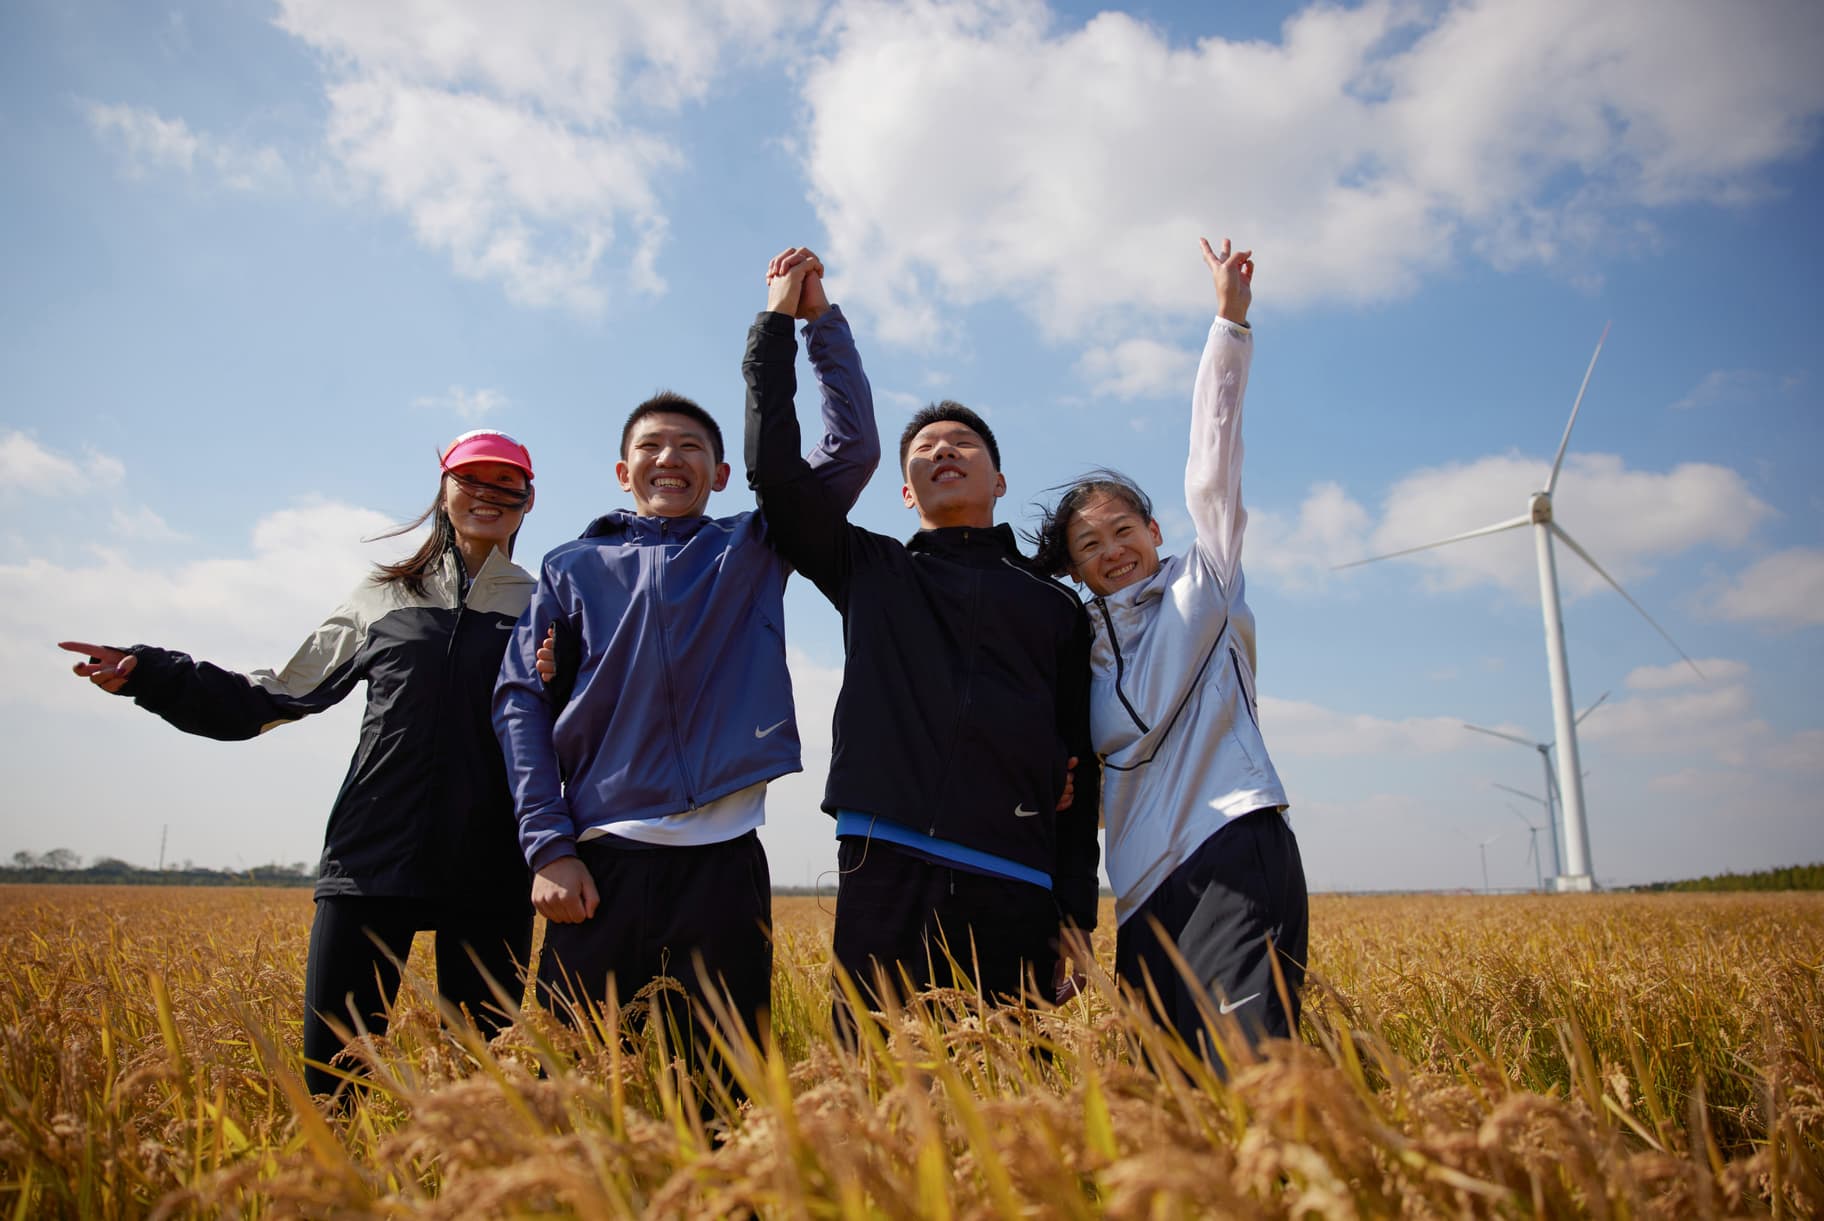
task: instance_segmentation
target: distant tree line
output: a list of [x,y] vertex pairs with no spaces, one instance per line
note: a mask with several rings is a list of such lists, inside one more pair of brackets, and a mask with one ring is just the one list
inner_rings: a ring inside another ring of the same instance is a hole
[[1824,863],[1814,863],[1740,874],[1730,873],[1678,881],[1655,883],[1634,888],[1639,891],[1660,892],[1726,891],[1761,891],[1824,890]]
[[247,869],[230,870],[199,867],[188,861],[166,869],[148,869],[117,858],[100,857],[85,866],[80,855],[63,847],[36,855],[23,851],[15,852],[8,863],[0,866],[0,883],[31,883],[224,886],[228,885],[309,886],[315,882],[315,868],[305,861],[288,864],[270,863]]

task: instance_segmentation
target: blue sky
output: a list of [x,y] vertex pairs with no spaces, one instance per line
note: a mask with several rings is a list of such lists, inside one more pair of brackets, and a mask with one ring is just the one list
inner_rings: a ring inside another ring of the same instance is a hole
[[[216,866],[313,859],[357,728],[355,704],[244,745],[193,740],[69,677],[58,638],[161,643],[241,669],[277,665],[392,543],[360,542],[429,502],[438,444],[477,424],[512,431],[534,451],[540,497],[520,542],[528,563],[623,498],[611,481],[619,419],[659,386],[696,396],[739,436],[741,349],[773,251],[808,243],[853,322],[888,437],[917,404],[952,396],[983,410],[1000,435],[1016,524],[1045,489],[1096,463],[1121,466],[1154,492],[1170,548],[1188,537],[1180,492],[1188,382],[1213,305],[1198,236],[1255,249],[1257,354],[1247,405],[1248,593],[1260,622],[1262,722],[1289,789],[1311,883],[1323,888],[1479,886],[1483,840],[1494,885],[1529,883],[1527,803],[1492,786],[1541,789],[1536,755],[1461,728],[1464,720],[1543,740],[1552,724],[1530,536],[1521,531],[1342,574],[1331,565],[1518,515],[1544,476],[1596,339],[1612,320],[1556,498],[1560,521],[1664,624],[1709,676],[1697,682],[1635,612],[1560,551],[1573,686],[1579,708],[1610,692],[1581,734],[1595,874],[1610,884],[1824,859],[1824,506],[1817,353],[1824,13],[1815,3],[1373,3],[1351,7],[906,3],[692,0],[656,5],[286,0],[268,5],[19,0],[0,9],[0,366],[0,655],[13,679],[0,694],[6,776],[0,854],[57,847],[151,863],[168,827],[168,857]],[[834,881],[829,825],[816,809],[839,662],[839,621],[807,585],[787,598],[808,773],[775,786],[767,838],[777,882]],[[872,529],[909,534],[894,471],[880,472],[856,513]],[[738,474],[716,511],[750,507]]]

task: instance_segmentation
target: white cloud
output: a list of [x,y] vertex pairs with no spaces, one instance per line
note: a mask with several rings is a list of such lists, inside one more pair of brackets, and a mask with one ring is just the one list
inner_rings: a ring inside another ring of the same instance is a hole
[[[1554,498],[1554,519],[1620,582],[1652,572],[1654,562],[1702,545],[1739,546],[1773,510],[1750,492],[1744,479],[1734,470],[1708,463],[1685,463],[1663,473],[1631,469],[1615,454],[1574,454],[1567,457]],[[1524,515],[1530,492],[1544,486],[1550,464],[1512,454],[1419,470],[1401,479],[1390,492],[1369,544],[1374,554],[1396,551]],[[1423,568],[1432,589],[1458,589],[1488,583],[1535,602],[1538,596],[1535,544],[1529,527],[1416,553],[1399,561]],[[1606,588],[1600,577],[1560,546],[1557,564],[1561,593],[1570,598]]]
[[1128,399],[1180,394],[1187,395],[1196,369],[1198,353],[1151,339],[1133,338],[1108,346],[1090,348],[1078,362],[1077,374],[1089,382],[1088,393],[1094,396]]
[[1334,565],[1361,558],[1367,551],[1371,515],[1338,484],[1326,482],[1314,485],[1300,507],[1295,522],[1267,510],[1250,509],[1244,563],[1251,571],[1273,573],[1275,586],[1287,590],[1311,589],[1325,584]]
[[117,458],[91,450],[78,460],[45,448],[28,434],[15,430],[0,435],[0,495],[19,491],[52,495],[69,495],[120,484],[124,478],[124,467]]
[[1503,0],[1438,7],[1374,1],[1355,8],[1312,6],[1290,18],[1276,43],[1205,38],[1180,44],[1130,15],[1104,12],[1073,29],[1038,0],[975,2],[852,0],[837,7],[833,42],[803,77],[810,125],[803,144],[814,202],[831,236],[831,252],[894,341],[927,341],[944,332],[946,306],[1012,297],[1055,334],[1077,335],[1113,315],[1209,308],[1210,292],[1194,239],[1230,235],[1254,247],[1276,302],[1369,302],[1408,293],[1427,274],[1471,251],[1501,267],[1541,262],[1581,273],[1589,253],[1636,231],[1646,210],[1688,200],[1730,203],[1754,196],[1766,170],[1808,146],[1824,94],[1815,65],[1824,12],[1806,0],[1719,6],[1700,0],[1635,0],[1592,6],[1573,0]]
[[504,393],[493,388],[479,387],[472,390],[458,385],[450,385],[443,395],[418,397],[413,402],[414,407],[448,410],[464,421],[475,422],[511,402]]
[[189,541],[189,536],[172,528],[161,516],[148,507],[142,505],[130,511],[116,507],[111,516],[114,537],[131,541],[154,543],[169,543]]
[[1627,674],[1623,683],[1628,689],[1636,691],[1657,691],[1690,686],[1705,682],[1718,684],[1739,682],[1746,678],[1749,670],[1745,663],[1729,659],[1707,658],[1695,662],[1702,672],[1701,678],[1683,661],[1664,665],[1638,667]]
[[271,147],[248,148],[193,132],[182,118],[167,118],[149,109],[125,105],[90,102],[85,109],[91,128],[99,135],[118,144],[128,172],[137,175],[153,169],[176,169],[188,174],[208,172],[231,189],[249,191],[282,185],[289,175],[283,158]]
[[604,304],[601,264],[612,253],[621,276],[638,292],[664,291],[656,261],[667,231],[659,184],[685,163],[679,148],[640,116],[705,97],[730,53],[765,55],[798,13],[786,0],[679,0],[661,5],[604,4],[573,0],[506,8],[483,0],[416,0],[379,6],[358,0],[283,0],[278,25],[322,54],[329,68],[329,150],[356,183],[408,219],[419,242],[447,257],[460,276],[499,284],[518,303],[594,312]]
[[1723,619],[1742,621],[1761,621],[1789,627],[1810,627],[1824,624],[1824,549],[1809,547],[1791,547],[1759,559],[1730,582],[1709,591],[1704,601],[1708,612]]
[[1744,370],[1716,370],[1709,373],[1687,395],[1670,405],[1673,411],[1687,411],[1722,405],[1738,400],[1753,389],[1761,379],[1756,373]]
[[1391,720],[1363,713],[1340,712],[1310,703],[1262,696],[1260,700],[1262,726],[1275,755],[1327,757],[1370,756],[1378,758],[1405,757],[1445,753],[1470,747],[1460,721],[1445,717],[1425,717]]
[[1814,729],[1797,732],[1769,747],[1763,755],[1764,766],[1797,773],[1817,773],[1824,770],[1824,730]]
[[1768,724],[1755,715],[1753,700],[1746,683],[1738,680],[1701,685],[1610,701],[1578,729],[1579,739],[1626,754],[1681,756],[1690,759],[1712,758],[1731,766],[1745,766],[1757,752],[1775,744],[1774,733]]

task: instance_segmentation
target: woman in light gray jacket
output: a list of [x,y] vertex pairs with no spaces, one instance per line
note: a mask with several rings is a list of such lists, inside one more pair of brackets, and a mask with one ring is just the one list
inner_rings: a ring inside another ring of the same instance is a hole
[[1037,538],[1041,566],[1086,585],[1092,597],[1092,734],[1104,766],[1102,798],[1109,876],[1117,895],[1117,974],[1144,993],[1149,978],[1161,997],[1162,1017],[1195,1049],[1205,1036],[1205,1011],[1233,1016],[1250,1042],[1296,1031],[1307,941],[1307,894],[1297,844],[1285,816],[1287,800],[1260,733],[1254,689],[1255,624],[1244,598],[1240,553],[1246,515],[1241,503],[1241,408],[1250,365],[1251,251],[1233,252],[1225,238],[1219,253],[1201,242],[1214,282],[1218,304],[1194,386],[1185,492],[1196,540],[1183,554],[1161,557],[1162,536],[1146,493],[1115,471],[1097,471],[1069,486],[1043,520]]

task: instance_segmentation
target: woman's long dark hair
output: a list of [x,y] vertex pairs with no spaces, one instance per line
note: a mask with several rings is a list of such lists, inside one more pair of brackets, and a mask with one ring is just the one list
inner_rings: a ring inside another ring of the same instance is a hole
[[[409,557],[391,564],[377,563],[370,580],[376,585],[402,584],[412,597],[422,597],[425,593],[425,581],[439,566],[445,553],[457,549],[457,538],[453,523],[445,507],[445,485],[441,477],[438,490],[431,505],[415,519],[367,540],[371,542],[408,534],[430,521],[432,529],[423,544]],[[517,528],[509,538],[506,550],[510,559],[519,533]],[[443,478],[463,478],[453,472],[445,472]]]

